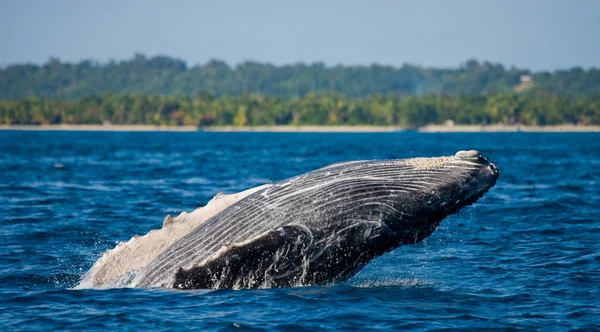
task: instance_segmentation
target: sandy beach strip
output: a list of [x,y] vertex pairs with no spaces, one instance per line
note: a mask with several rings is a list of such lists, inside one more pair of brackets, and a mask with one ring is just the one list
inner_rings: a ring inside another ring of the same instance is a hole
[[217,132],[298,132],[315,133],[324,132],[341,133],[345,132],[350,133],[388,132],[401,131],[405,128],[389,126],[371,126],[367,125],[349,126],[288,126],[284,125],[276,126],[216,126],[199,128],[195,126],[165,126],[143,125],[80,125],[62,124],[60,125],[0,125],[0,130],[29,130],[52,131],[133,131],[139,132],[148,131],[194,131]]
[[347,126],[290,126],[282,125],[280,126],[245,126],[241,127],[231,126],[205,127],[200,130],[214,132],[298,132],[317,133],[321,132],[325,133],[329,132],[336,133],[354,133],[387,132],[403,131],[405,128],[390,126],[371,126],[367,125]]
[[144,125],[89,125],[79,124],[75,125],[69,124],[62,124],[58,125],[0,125],[0,130],[21,130],[26,131],[30,130],[49,131],[108,131],[131,132],[142,132],[165,131],[187,132],[198,131],[197,126],[166,126]]
[[507,125],[497,124],[495,125],[455,125],[451,126],[443,125],[427,125],[418,129],[419,132],[427,133],[458,132],[600,132],[600,126],[589,126],[568,124],[544,126]]
[[[195,126],[166,126],[144,125],[83,125],[61,124],[59,125],[0,125],[0,130],[45,131],[92,131],[149,132],[161,131],[178,132],[194,132],[198,131],[213,132],[274,132],[305,133],[373,133],[406,131],[411,129],[392,126],[378,126],[364,125],[350,126],[346,125],[340,126],[288,126],[284,125],[278,126],[219,126],[199,128]],[[418,132],[426,133],[477,132],[600,132],[600,126],[589,126],[566,124],[549,126],[497,125],[456,125],[452,126],[442,125],[429,125],[418,128]]]

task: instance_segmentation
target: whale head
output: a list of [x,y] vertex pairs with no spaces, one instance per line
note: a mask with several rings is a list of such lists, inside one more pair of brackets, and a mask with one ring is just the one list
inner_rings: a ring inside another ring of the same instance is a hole
[[499,171],[496,165],[483,156],[477,150],[458,151],[454,156],[431,158],[416,158],[397,161],[396,171],[390,170],[386,185],[390,189],[398,188],[393,205],[393,212],[387,214],[383,221],[389,229],[400,234],[399,238],[403,244],[420,242],[432,233],[444,217],[456,212],[466,206],[474,203],[495,184],[499,176]]

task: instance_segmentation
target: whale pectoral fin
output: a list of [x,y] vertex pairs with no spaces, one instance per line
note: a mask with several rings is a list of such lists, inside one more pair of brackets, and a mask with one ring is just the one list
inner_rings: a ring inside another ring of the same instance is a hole
[[178,289],[221,288],[248,288],[293,286],[298,283],[301,276],[302,266],[306,251],[312,245],[312,234],[306,227],[294,225],[287,225],[264,233],[252,239],[239,243],[235,243],[223,248],[213,257],[201,265],[186,270],[181,268],[176,272],[173,287]]

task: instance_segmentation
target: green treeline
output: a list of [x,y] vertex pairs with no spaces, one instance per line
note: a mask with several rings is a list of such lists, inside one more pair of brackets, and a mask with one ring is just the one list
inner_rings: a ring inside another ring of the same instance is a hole
[[[277,66],[254,62],[246,62],[232,67],[221,61],[213,60],[206,64],[189,67],[185,62],[165,56],[149,57],[138,54],[129,60],[102,64],[91,61],[67,63],[54,59],[43,65],[12,65],[0,69],[0,99],[13,100],[31,97],[65,100],[74,100],[94,94],[144,94],[162,96],[182,96],[186,94],[194,95],[201,91],[217,96],[240,96],[254,94],[290,99],[301,98],[310,93],[323,94],[334,93],[353,98],[363,98],[376,94],[401,97],[432,94],[455,95],[483,95],[521,91],[528,93],[545,92],[559,95],[600,96],[600,70],[575,68],[561,71],[532,73],[527,70],[471,60],[457,69],[438,69],[407,65],[397,67],[377,65],[365,66],[326,66],[322,63]],[[521,84],[524,76],[532,80],[525,85]]]
[[34,97],[15,101],[0,101],[0,124],[102,124],[107,122],[119,124],[186,125],[204,126],[227,125],[385,125],[416,127],[432,123],[442,123],[451,119],[457,124],[490,124],[495,123],[535,125],[548,125],[565,123],[582,124],[600,124],[600,98],[567,96],[539,92],[526,94],[503,93],[469,96],[436,95],[430,94],[422,96],[400,97],[376,95],[360,99],[355,99],[333,94],[322,95],[310,93],[301,98],[289,100],[283,98],[252,95],[235,97],[227,96],[217,97],[204,93],[191,95],[165,97],[141,94],[92,96],[74,101],[45,100]]

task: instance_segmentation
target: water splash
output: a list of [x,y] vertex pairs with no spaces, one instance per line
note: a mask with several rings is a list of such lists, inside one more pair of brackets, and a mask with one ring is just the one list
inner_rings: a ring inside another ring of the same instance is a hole
[[116,247],[107,251],[97,260],[89,271],[84,274],[80,282],[74,289],[96,288],[100,289],[130,287],[136,276],[143,274],[144,270],[150,263],[170,246],[204,222],[236,202],[251,194],[268,186],[267,184],[230,195],[218,194],[205,206],[197,209],[190,213],[184,212],[174,218],[169,215],[163,220],[163,228],[152,230],[143,236],[134,236],[129,241],[118,243]]

